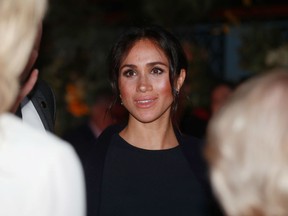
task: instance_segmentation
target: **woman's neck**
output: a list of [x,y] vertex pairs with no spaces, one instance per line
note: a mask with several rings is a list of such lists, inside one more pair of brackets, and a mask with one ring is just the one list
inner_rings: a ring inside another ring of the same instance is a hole
[[134,119],[129,119],[127,127],[118,134],[129,143],[139,148],[151,150],[156,150],[167,149],[175,147],[179,144],[178,143],[171,120],[164,122],[159,123],[155,122],[149,123],[142,123]]

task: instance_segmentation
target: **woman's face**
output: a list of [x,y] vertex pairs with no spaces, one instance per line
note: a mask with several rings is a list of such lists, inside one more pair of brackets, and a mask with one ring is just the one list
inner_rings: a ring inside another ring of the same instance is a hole
[[131,117],[141,122],[146,123],[152,122],[158,119],[165,118],[170,118],[170,112],[173,99],[172,91],[169,79],[169,62],[163,51],[159,47],[149,40],[144,39],[135,43],[134,45],[123,60],[120,66],[119,73],[119,79],[118,81],[120,94],[123,104],[129,112]]

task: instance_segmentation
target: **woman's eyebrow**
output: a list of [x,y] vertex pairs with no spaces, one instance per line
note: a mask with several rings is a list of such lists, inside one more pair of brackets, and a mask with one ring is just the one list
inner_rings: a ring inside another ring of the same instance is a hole
[[125,64],[123,65],[118,69],[121,70],[126,67],[133,68],[137,68],[137,66],[133,64]]
[[146,64],[150,66],[158,65],[162,65],[168,67],[168,65],[163,62],[153,62]]
[[[158,61],[156,62],[151,62],[146,64],[151,67],[151,66],[158,65],[162,65],[168,67],[168,65],[163,62]],[[134,69],[138,67],[137,66],[133,64],[125,64],[123,65],[118,69],[121,70],[126,67]]]

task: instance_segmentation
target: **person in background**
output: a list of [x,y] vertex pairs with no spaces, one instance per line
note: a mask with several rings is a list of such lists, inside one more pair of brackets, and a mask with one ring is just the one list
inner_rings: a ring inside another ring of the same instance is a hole
[[210,98],[209,105],[208,109],[200,108],[194,108],[188,107],[183,113],[183,115],[180,120],[180,125],[181,131],[185,134],[194,136],[198,138],[205,139],[206,134],[207,126],[211,117],[220,109],[229,97],[233,91],[234,87],[233,83],[226,81],[218,81],[212,87],[210,91]]
[[15,115],[10,113],[11,107],[15,101],[19,91],[19,77],[28,60],[35,38],[39,24],[43,18],[46,8],[47,2],[44,0],[0,0],[0,33],[1,37],[0,56],[0,157],[0,201],[1,205],[0,212],[0,216],[83,216],[85,213],[84,179],[80,163],[72,147],[67,143],[62,141],[54,135],[45,133],[35,129],[20,120]]
[[39,73],[38,69],[33,68],[38,57],[39,50],[42,36],[42,22],[38,25],[38,29],[35,41],[27,63],[25,67],[20,76],[20,83],[21,87],[17,98],[16,99],[14,104],[11,109],[11,112],[14,113],[23,120],[35,128],[39,129],[43,131],[47,131],[54,132],[54,128],[56,116],[56,101],[55,96],[50,86],[43,80],[38,78]]
[[88,216],[94,216],[99,215],[103,216],[114,215],[160,216],[179,215],[215,215],[212,209],[213,198],[208,184],[204,160],[202,156],[202,142],[195,138],[182,135],[172,120],[177,107],[177,99],[187,72],[187,61],[180,43],[170,32],[159,26],[145,26],[128,29],[116,42],[111,51],[109,61],[111,83],[117,97],[129,113],[128,124],[108,127],[100,136],[93,151],[90,152],[90,170],[86,169],[88,198]]
[[239,86],[224,105],[212,118],[209,124],[207,134],[207,139],[206,156],[210,166],[211,179],[215,192],[227,215],[234,216],[255,216],[288,215],[288,207],[287,203],[288,197],[288,137],[287,133],[288,123],[288,116],[287,112],[288,108],[288,72],[287,68],[275,68],[256,77],[250,78]]
[[96,142],[98,137],[102,132],[105,129],[109,126],[116,123],[116,119],[114,118],[113,113],[109,111],[109,107],[110,108],[113,101],[113,94],[110,86],[100,87],[95,91],[94,96],[92,96],[93,100],[91,107],[90,105],[90,110],[89,114],[88,119],[78,126],[69,130],[65,132],[62,138],[70,143],[75,149],[82,162],[85,163],[87,157],[86,156],[91,150],[91,149]]
[[211,116],[215,114],[225,103],[226,102],[233,91],[234,89],[234,87],[232,83],[226,82],[223,81],[218,83],[212,88],[210,96],[210,110]]

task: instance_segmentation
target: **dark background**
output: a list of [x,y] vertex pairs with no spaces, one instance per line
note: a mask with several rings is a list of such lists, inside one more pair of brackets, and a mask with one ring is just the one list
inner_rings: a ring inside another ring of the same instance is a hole
[[[127,26],[145,23],[152,23],[159,24],[169,29],[180,39],[188,54],[190,66],[190,77],[187,81],[187,106],[206,109],[209,105],[209,95],[211,86],[218,80],[226,80],[237,82],[260,72],[268,66],[266,61],[268,53],[285,46],[287,41],[288,17],[288,3],[283,0],[187,0],[62,0],[50,0],[47,14],[43,24],[43,35],[39,58],[37,63],[42,77],[50,83],[56,94],[58,106],[56,132],[61,135],[66,130],[75,126],[87,118],[89,107],[93,102],[94,92],[103,85],[107,85],[107,69],[106,58],[110,48],[114,41]],[[286,64],[283,61],[276,64]],[[285,56],[285,50],[281,54]]]

